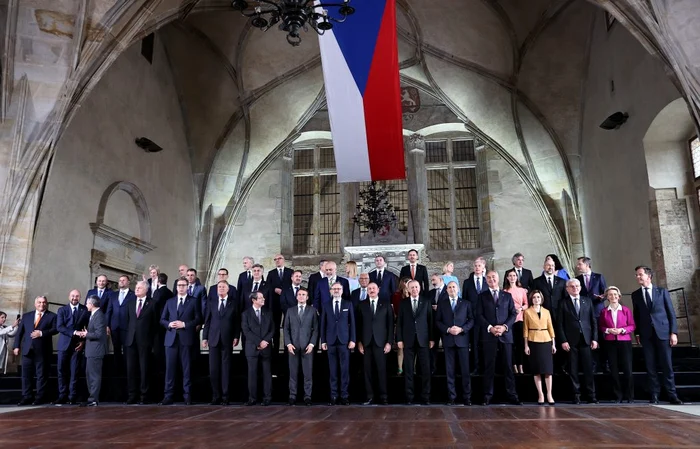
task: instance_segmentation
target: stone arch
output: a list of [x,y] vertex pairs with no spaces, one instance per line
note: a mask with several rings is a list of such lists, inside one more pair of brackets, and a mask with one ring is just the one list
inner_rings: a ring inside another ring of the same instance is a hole
[[112,184],[104,191],[99,203],[97,215],[95,222],[98,226],[104,224],[105,213],[107,205],[111,196],[118,191],[123,191],[130,196],[136,209],[139,222],[140,235],[137,237],[145,242],[151,242],[151,223],[148,208],[143,194],[134,183],[123,181],[119,181]]

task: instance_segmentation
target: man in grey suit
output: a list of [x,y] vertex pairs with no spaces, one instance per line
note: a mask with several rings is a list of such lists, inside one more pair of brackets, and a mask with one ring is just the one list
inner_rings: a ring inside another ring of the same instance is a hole
[[89,394],[87,402],[81,404],[82,407],[93,406],[97,406],[99,401],[99,396],[101,387],[103,359],[106,353],[107,341],[106,322],[104,314],[100,309],[100,300],[98,296],[94,295],[87,298],[86,305],[90,315],[87,329],[76,335],[86,340],[85,346],[86,368],[86,377]]
[[289,307],[285,315],[284,326],[284,340],[287,344],[289,371],[289,405],[295,405],[297,390],[299,365],[301,361],[304,382],[304,403],[308,406],[312,406],[312,380],[313,358],[315,346],[318,339],[319,329],[318,317],[314,308],[307,305],[308,293],[306,289],[300,288],[296,295],[297,307]]

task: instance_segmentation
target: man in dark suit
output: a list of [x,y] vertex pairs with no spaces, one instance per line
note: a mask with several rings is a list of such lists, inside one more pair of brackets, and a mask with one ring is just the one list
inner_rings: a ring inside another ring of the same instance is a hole
[[479,329],[480,321],[476,315],[478,296],[488,289],[486,281],[486,260],[482,257],[477,257],[473,263],[473,271],[468,278],[464,281],[461,292],[463,298],[467,299],[470,303],[472,312],[475,316],[474,325],[470,332],[469,341],[471,342],[472,374],[476,374],[482,368],[479,363],[480,353],[481,330]]
[[59,334],[57,367],[59,396],[54,404],[59,405],[70,403],[76,403],[78,399],[78,380],[84,364],[84,343],[77,334],[87,326],[89,315],[86,306],[80,304],[80,291],[72,290],[69,294],[69,303],[58,310],[57,315],[57,329]]
[[237,290],[236,286],[232,285],[228,283],[229,271],[225,268],[220,268],[217,273],[217,283],[210,286],[207,296],[207,303],[211,303],[212,300],[217,300],[218,296],[218,282],[225,281],[229,287],[227,295],[230,299],[238,301]]
[[439,302],[437,307],[436,328],[442,337],[445,354],[448,395],[448,405],[455,405],[457,395],[455,386],[456,381],[457,359],[462,377],[463,399],[465,405],[471,406],[471,385],[469,365],[469,330],[475,325],[470,302],[464,298],[458,298],[459,289],[457,283],[453,281],[446,286],[448,294],[447,298]]
[[342,288],[342,298],[349,300],[350,298],[350,289],[348,280],[342,277],[336,275],[336,263],[332,261],[327,261],[325,264],[325,268],[326,274],[325,278],[319,281],[316,286],[316,290],[313,299],[313,304],[317,311],[321,312],[323,308],[330,302],[332,297],[331,290],[331,286],[336,282],[341,284]]
[[671,348],[677,345],[678,340],[677,336],[678,330],[674,308],[667,289],[652,284],[653,271],[648,266],[638,266],[635,270],[636,279],[641,288],[632,293],[634,319],[636,326],[635,333],[637,342],[642,344],[647,372],[648,388],[651,395],[650,403],[657,404],[660,390],[660,384],[658,376],[658,365],[660,365],[663,376],[663,384],[670,402],[676,405],[682,404],[676,393],[674,374],[672,366]]
[[312,273],[309,277],[307,281],[307,289],[310,296],[308,300],[309,304],[315,304],[316,299],[315,297],[316,287],[319,282],[325,278],[325,265],[328,260],[322,259],[319,262],[319,271]]
[[364,357],[364,374],[366,398],[364,405],[371,405],[374,400],[374,393],[372,372],[374,368],[377,373],[377,381],[379,392],[379,399],[382,405],[388,405],[388,395],[386,371],[386,356],[391,350],[394,339],[394,314],[390,302],[379,300],[379,287],[371,282],[368,287],[369,300],[363,302],[359,305],[356,320],[358,344],[359,351]]
[[191,405],[191,397],[190,393],[191,379],[190,371],[192,351],[192,346],[197,342],[196,327],[201,321],[199,314],[200,309],[197,305],[197,300],[187,294],[188,282],[187,278],[182,277],[177,280],[177,295],[168,300],[160,318],[160,325],[167,329],[164,343],[166,350],[166,373],[164,398],[160,405],[169,405],[173,404],[177,367],[179,363],[182,369],[183,391],[183,398],[186,405]]
[[[308,296],[306,289],[301,288],[296,294],[297,306],[290,306],[285,314],[284,326],[284,340],[287,345],[289,369],[289,405],[295,405],[297,393],[299,365],[301,364],[304,382],[304,403],[308,406],[312,405],[313,369],[313,360],[314,350],[318,341],[319,329],[318,315],[312,307],[307,304]],[[299,274],[299,280],[302,275],[297,270],[294,275]]]
[[[173,286],[171,291],[176,292],[177,290],[177,283],[179,278],[181,277],[185,277],[187,276],[187,272],[189,269],[188,265],[179,265],[178,272],[178,276],[176,276]],[[194,283],[196,285],[201,285],[201,280],[197,277],[196,276]]]
[[258,365],[262,365],[263,391],[263,397],[262,406],[270,405],[272,397],[272,386],[271,363],[272,350],[271,345],[274,325],[271,312],[264,309],[265,297],[262,292],[258,291],[250,294],[251,307],[247,308],[243,313],[241,323],[242,332],[245,337],[245,352],[248,368],[248,382],[249,398],[245,405],[250,406],[255,405],[257,401],[258,371]]
[[418,281],[420,284],[421,292],[427,292],[429,289],[429,280],[427,268],[424,265],[418,264],[418,251],[414,249],[408,250],[407,256],[409,263],[401,268],[399,279],[408,278]]
[[[321,333],[320,337],[322,350],[328,351],[328,357],[330,376],[330,398],[329,405],[336,405],[340,394],[341,404],[349,406],[349,382],[350,378],[349,365],[350,350],[355,347],[356,337],[356,327],[353,308],[351,301],[343,299],[343,285],[339,282],[335,282],[331,287],[332,300],[321,311]],[[338,379],[340,373],[340,392],[338,386]]]
[[269,288],[263,276],[264,267],[259,264],[254,264],[251,268],[252,276],[251,281],[243,284],[243,290],[239,292],[240,297],[244,299],[244,300],[240,302],[239,307],[242,307],[243,312],[252,306],[252,301],[246,299],[250,297],[251,292],[252,293],[260,291],[265,298],[264,307],[266,311],[271,311],[271,305],[269,300],[270,292]]
[[199,308],[200,319],[203,320],[198,325],[200,329],[206,315],[207,299],[207,295],[206,288],[202,285],[197,283],[197,270],[193,268],[189,268],[186,274],[186,278],[188,282],[187,293],[190,297],[197,299],[197,304]]
[[87,302],[87,297],[94,295],[99,297],[101,306],[100,307],[104,314],[106,315],[110,302],[111,296],[113,292],[112,290],[108,289],[108,279],[106,275],[99,275],[96,279],[96,286],[92,289],[88,290],[85,305]]
[[433,311],[430,299],[420,294],[421,290],[420,281],[413,280],[408,283],[410,297],[401,301],[399,305],[396,330],[396,339],[398,348],[404,350],[404,358],[403,369],[405,381],[405,400],[408,405],[412,404],[414,396],[414,368],[416,355],[419,363],[422,383],[421,395],[423,404],[428,405],[430,401],[431,380],[430,361],[430,349],[434,346],[433,329]]
[[[504,375],[506,391],[508,395],[508,400],[511,404],[520,405],[515,386],[515,380],[512,368],[512,359],[513,335],[511,331],[517,315],[512,297],[509,293],[499,289],[499,280],[498,273],[494,271],[488,271],[486,277],[488,289],[480,294],[477,301],[477,316],[480,321],[480,335],[483,352],[484,374],[483,382],[484,386],[484,405],[489,405],[493,394],[493,385],[497,361],[500,354],[500,364]],[[519,334],[516,338],[523,338]]]
[[126,342],[128,395],[127,404],[145,403],[148,399],[150,380],[150,357],[157,329],[160,316],[154,299],[148,299],[148,286],[146,282],[142,281],[136,284],[135,291],[135,298],[131,300],[127,306],[128,310],[128,322]]
[[368,296],[367,288],[370,282],[369,278],[369,274],[367,272],[359,273],[358,280],[360,287],[351,292],[350,299],[353,305],[356,315],[359,306],[363,301],[367,300]]
[[[107,327],[107,334],[111,337],[114,354],[114,363],[116,374],[120,377],[126,373],[123,348],[126,338],[128,322],[128,302],[135,297],[134,292],[129,287],[130,281],[128,276],[122,274],[118,281],[119,290],[110,294],[109,304],[106,315]],[[123,384],[117,387],[119,396],[123,393]]]
[[97,406],[99,402],[99,397],[101,388],[103,359],[107,352],[107,322],[103,313],[100,308],[99,298],[96,296],[89,296],[86,302],[86,306],[90,314],[87,329],[81,332],[80,336],[85,339],[86,373],[86,378],[89,394],[86,402],[81,404],[82,407],[89,406]]
[[254,263],[254,259],[250,256],[246,256],[242,259],[243,267],[243,271],[239,275],[237,281],[236,287],[237,291],[240,296],[239,303],[248,303],[247,296],[243,296],[243,292],[246,284],[249,284],[252,280],[252,267]]
[[579,275],[575,278],[579,280],[581,287],[580,295],[590,298],[594,306],[595,315],[596,319],[599,318],[601,312],[604,308],[605,296],[605,291],[607,287],[606,280],[602,274],[592,272],[591,265],[591,259],[587,257],[578,257],[576,267]]
[[209,348],[209,369],[212,392],[212,400],[210,405],[229,405],[229,390],[231,362],[231,355],[234,347],[238,344],[240,333],[239,307],[236,298],[229,297],[232,287],[224,280],[220,280],[217,285],[218,291],[217,297],[209,299],[208,311],[203,332],[203,348]]
[[[173,292],[167,287],[168,277],[166,273],[159,273],[157,286],[152,295],[152,299],[153,303],[156,308],[156,318],[161,316],[168,300],[173,297]],[[165,349],[164,342],[166,329],[161,326],[157,322],[154,338],[153,351],[157,369],[160,378],[164,378],[165,368]]]
[[560,340],[562,349],[569,354],[569,365],[568,370],[572,383],[575,404],[580,404],[579,366],[581,366],[586,380],[586,387],[589,403],[599,403],[596,398],[591,351],[598,348],[598,328],[593,305],[591,299],[580,295],[581,288],[580,283],[577,279],[571,279],[566,282],[567,295],[559,306],[558,312],[556,336]]
[[524,261],[524,255],[519,252],[513,255],[512,260],[513,268],[507,270],[504,274],[504,279],[503,288],[508,287],[507,283],[508,283],[507,277],[510,272],[515,271],[517,275],[521,286],[529,291],[533,289],[533,281],[534,279],[531,270],[527,269],[523,267]]
[[274,258],[275,268],[269,271],[266,280],[270,292],[269,299],[274,321],[273,344],[272,350],[275,357],[279,354],[280,344],[280,332],[282,320],[283,310],[280,299],[283,290],[291,285],[292,281],[291,279],[293,271],[292,269],[284,266],[285,260],[284,255],[278,254]]
[[[428,293],[428,297],[430,300],[433,318],[437,317],[438,304],[444,299],[448,298],[448,293],[442,277],[439,273],[434,273],[431,277],[431,284],[433,288]],[[438,349],[442,333],[436,328],[437,324],[435,321],[434,325],[433,336],[434,343],[430,351],[431,367],[431,375],[435,374],[437,367]]]
[[[289,308],[293,308],[297,306],[297,298],[296,298],[298,291],[302,288],[301,284],[302,280],[302,274],[301,270],[296,270],[292,272],[291,281],[291,285],[283,288],[280,296],[280,306],[283,313],[285,314]],[[309,297],[307,289],[307,299]]]
[[379,298],[385,301],[391,301],[391,297],[398,287],[398,277],[387,269],[385,259],[383,255],[377,255],[375,258],[375,270],[370,273],[370,281],[378,285],[379,287]]
[[[48,299],[44,296],[40,296],[35,299],[35,311],[25,313],[22,317],[19,328],[14,340],[14,356],[22,355],[22,383],[23,397],[19,405],[40,405],[45,403],[46,384],[48,377],[48,372],[53,349],[51,337],[57,333],[57,317],[55,313],[48,311]],[[36,396],[32,403],[32,386],[34,374],[36,378]]]

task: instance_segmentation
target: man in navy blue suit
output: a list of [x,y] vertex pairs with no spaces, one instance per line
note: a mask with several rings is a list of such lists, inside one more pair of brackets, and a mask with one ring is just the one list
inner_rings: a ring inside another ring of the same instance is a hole
[[[48,311],[48,301],[46,296],[38,296],[35,300],[35,311],[25,313],[22,317],[19,328],[14,341],[14,356],[22,355],[22,383],[23,397],[18,405],[40,405],[45,403],[46,385],[48,377],[48,372],[53,349],[52,338],[57,332],[57,317],[55,313]],[[32,385],[34,376],[36,376],[36,394],[32,403]]]
[[[242,261],[244,270],[239,274],[237,281],[236,288],[237,292],[240,297],[240,303],[247,303],[247,296],[244,296],[244,292],[246,285],[250,285],[252,281],[253,277],[252,268],[254,264],[254,259],[249,256],[245,256]],[[250,287],[246,290],[250,293]],[[243,309],[247,307],[244,306]]]
[[[433,317],[437,317],[438,306],[442,299],[448,298],[448,293],[442,277],[438,272],[431,275],[431,284],[433,288],[428,293],[428,297],[431,302],[432,313]],[[438,348],[443,334],[436,328],[434,330],[434,344],[430,351],[431,374],[435,374],[437,367]],[[437,325],[437,321],[435,319],[435,326]],[[459,292],[459,286],[457,288]]]
[[272,386],[271,363],[272,351],[271,346],[273,330],[272,313],[264,308],[266,298],[261,291],[251,292],[248,300],[252,304],[243,313],[241,319],[241,331],[245,337],[244,348],[248,369],[248,389],[249,397],[245,405],[250,406],[255,405],[257,401],[258,371],[258,365],[262,366],[263,392],[262,406],[270,405],[272,397]]
[[[321,349],[328,352],[328,358],[330,374],[330,398],[329,405],[337,405],[339,395],[343,405],[349,405],[349,392],[350,366],[349,362],[350,350],[355,347],[356,337],[356,327],[352,302],[343,298],[343,285],[339,282],[335,282],[331,287],[332,299],[321,311]],[[340,374],[340,385],[337,383]]]
[[524,261],[524,254],[518,252],[513,255],[512,259],[513,268],[507,270],[504,274],[504,279],[503,288],[507,288],[507,277],[509,273],[515,271],[521,286],[529,291],[534,288],[533,283],[534,279],[531,270],[527,269],[523,267]]
[[202,320],[198,325],[201,330],[201,324],[203,324],[204,316],[206,315],[207,299],[207,294],[206,289],[204,286],[197,282],[197,270],[193,268],[189,268],[186,274],[186,278],[188,282],[187,291],[187,295],[197,299],[197,305],[199,308],[199,315]]
[[370,273],[370,281],[378,285],[380,290],[379,293],[379,299],[386,301],[391,301],[391,297],[398,287],[398,277],[387,269],[385,259],[383,255],[377,255],[375,258],[375,270]]
[[177,295],[168,300],[160,319],[161,325],[167,329],[164,344],[166,351],[166,374],[164,398],[160,405],[171,405],[174,401],[175,380],[178,364],[182,367],[183,397],[186,406],[191,404],[190,388],[191,384],[190,365],[193,344],[197,341],[196,336],[196,328],[201,319],[196,298],[187,295],[188,281],[184,276],[176,281]]
[[[302,287],[301,283],[303,274],[301,270],[296,270],[292,272],[291,281],[291,285],[282,289],[280,300],[280,305],[282,312],[286,314],[287,309],[292,308],[297,306],[297,300],[296,296],[298,292]],[[308,296],[308,290],[307,292],[307,298]]]
[[[217,282],[210,286],[207,296],[207,303],[210,303],[212,299],[218,299],[218,283],[222,281],[226,282],[228,286],[227,296],[233,299],[238,300],[238,292],[237,287],[228,283],[229,271],[225,268],[220,268],[217,273]],[[203,315],[204,319],[207,317]]]
[[105,315],[106,316],[110,301],[111,295],[113,291],[107,288],[108,280],[106,275],[99,275],[96,279],[96,284],[95,288],[88,290],[86,297],[86,301],[91,296],[98,296],[101,305],[100,308]]
[[337,267],[335,262],[331,261],[327,261],[325,264],[325,268],[326,276],[317,283],[313,298],[313,305],[316,310],[320,312],[331,300],[331,286],[336,282],[341,284],[342,288],[341,296],[344,299],[350,300],[350,289],[348,280],[337,275],[336,273]]
[[285,267],[285,257],[281,254],[277,254],[274,258],[275,268],[269,271],[266,279],[267,285],[270,290],[269,298],[274,324],[272,351],[273,351],[274,357],[278,356],[280,347],[280,332],[282,321],[283,309],[280,302],[282,293],[285,288],[291,286],[292,282],[291,278],[293,271],[291,268]]
[[58,346],[58,359],[57,363],[59,396],[54,404],[59,405],[78,402],[78,379],[84,367],[84,341],[76,334],[86,328],[90,317],[86,307],[80,303],[80,291],[72,290],[69,294],[69,303],[58,310],[57,315],[57,329],[59,333]]
[[590,298],[594,306],[595,317],[598,319],[602,310],[604,309],[605,296],[605,291],[607,287],[606,280],[602,274],[592,272],[591,265],[591,259],[587,257],[578,257],[576,267],[579,275],[575,278],[579,280],[581,287],[580,295]]
[[[500,354],[500,364],[504,375],[506,390],[509,402],[514,405],[521,405],[517,395],[511,361],[512,357],[513,337],[511,330],[517,316],[512,297],[509,293],[499,289],[499,277],[496,271],[488,271],[486,277],[488,288],[478,296],[476,317],[480,322],[479,330],[483,352],[484,374],[483,380],[484,398],[484,405],[489,405],[493,394],[493,385],[497,360]],[[521,334],[516,338],[522,338]]]
[[119,290],[111,294],[106,315],[107,330],[107,334],[111,336],[114,353],[114,361],[116,372],[119,376],[125,375],[124,344],[127,338],[128,322],[128,303],[131,299],[135,299],[135,294],[129,287],[130,281],[128,276],[122,274],[118,281]]
[[446,370],[448,393],[448,400],[447,405],[455,405],[457,395],[456,390],[456,370],[458,361],[462,377],[463,400],[465,405],[471,406],[471,383],[469,365],[469,331],[474,325],[471,303],[464,298],[458,298],[459,289],[457,283],[453,281],[447,285],[447,296],[437,304],[436,328],[443,340],[443,344],[445,351]]
[[[486,281],[486,260],[482,257],[477,257],[473,263],[473,271],[467,279],[463,283],[461,293],[463,298],[467,299],[470,303],[473,313],[476,314],[478,300],[478,296],[488,288]],[[481,332],[479,328],[480,324],[480,320],[475,315],[475,322],[470,333],[470,340],[472,348],[472,374],[476,374],[482,367],[479,362],[480,356],[480,350]]]
[[660,390],[660,383],[658,377],[658,365],[660,365],[663,376],[663,383],[670,402],[677,405],[682,404],[676,393],[674,374],[672,366],[671,348],[677,345],[677,323],[673,305],[667,289],[652,284],[653,271],[648,266],[639,266],[635,268],[637,282],[642,287],[632,293],[634,319],[636,326],[635,332],[638,343],[642,345],[646,365],[649,391],[651,395],[650,403],[657,404]]

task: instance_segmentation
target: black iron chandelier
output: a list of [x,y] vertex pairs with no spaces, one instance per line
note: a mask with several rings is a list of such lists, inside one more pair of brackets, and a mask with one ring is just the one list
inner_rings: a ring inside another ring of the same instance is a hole
[[[257,5],[251,7],[247,0],[232,0],[232,8],[241,12],[244,16],[252,18],[251,25],[262,30],[266,31],[279,22],[279,29],[287,32],[287,42],[293,46],[297,46],[301,43],[300,31],[308,31],[309,26],[320,35],[333,28],[333,23],[343,23],[347,17],[355,12],[355,8],[348,5],[350,0],[345,0],[341,3],[328,3],[320,2],[316,5],[314,0],[251,0]],[[331,9],[337,12],[336,17],[330,14]]]

